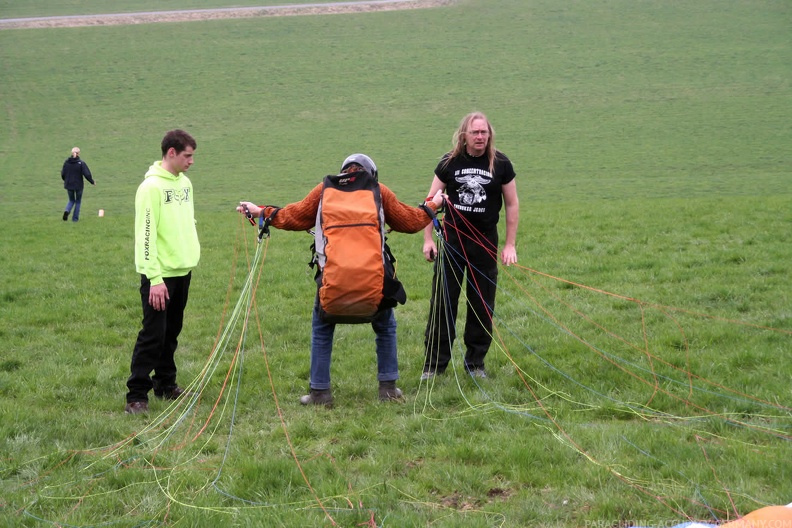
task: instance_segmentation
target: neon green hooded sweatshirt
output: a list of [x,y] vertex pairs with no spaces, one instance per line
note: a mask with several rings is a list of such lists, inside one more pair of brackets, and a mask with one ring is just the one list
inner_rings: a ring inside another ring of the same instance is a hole
[[198,239],[194,215],[193,192],[192,183],[184,173],[175,176],[161,167],[161,161],[157,161],[150,167],[136,193],[135,206],[135,263],[137,272],[146,275],[153,286],[162,283],[164,277],[178,277],[186,275],[197,265],[200,257],[200,245]]

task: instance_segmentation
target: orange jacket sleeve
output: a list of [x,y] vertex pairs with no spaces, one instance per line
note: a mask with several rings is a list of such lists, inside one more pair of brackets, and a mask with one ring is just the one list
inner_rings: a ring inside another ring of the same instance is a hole
[[[394,193],[384,185],[380,184],[382,203],[386,222],[394,231],[406,233],[416,233],[428,225],[431,220],[423,208],[410,206],[399,201]],[[275,228],[294,231],[308,230],[315,226],[316,220],[323,184],[319,183],[303,200],[285,206],[278,211],[271,224]],[[266,219],[275,211],[276,207],[272,206],[262,206],[263,214]],[[435,213],[437,208],[433,202],[425,203]]]
[[[297,231],[301,231],[310,229],[315,226],[319,203],[321,198],[322,184],[320,183],[313,189],[309,193],[303,200],[285,206],[278,211],[271,225],[276,228],[284,230]],[[269,217],[277,207],[271,206],[259,206],[263,208],[263,214],[265,218]]]
[[[394,192],[384,185],[380,183],[381,194],[386,223],[395,231],[406,233],[415,233],[421,230],[429,224],[431,220],[427,214],[422,208],[410,206],[398,200]],[[438,207],[430,201],[425,204],[435,213]]]

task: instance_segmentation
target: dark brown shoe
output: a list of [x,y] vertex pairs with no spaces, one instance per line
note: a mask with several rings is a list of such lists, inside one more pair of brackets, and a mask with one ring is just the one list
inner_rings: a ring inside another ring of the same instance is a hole
[[130,402],[126,404],[125,411],[128,414],[143,414],[148,413],[148,403],[145,401],[133,401],[135,402]]
[[379,397],[380,401],[404,401],[403,393],[400,389],[396,387],[396,381],[379,381]]
[[161,392],[155,391],[154,393],[157,398],[168,400],[175,400],[181,397],[190,397],[192,394],[177,386],[171,389]]
[[315,389],[310,389],[310,393],[301,397],[299,402],[303,405],[323,405],[331,409],[334,403],[332,394],[330,389],[319,390]]

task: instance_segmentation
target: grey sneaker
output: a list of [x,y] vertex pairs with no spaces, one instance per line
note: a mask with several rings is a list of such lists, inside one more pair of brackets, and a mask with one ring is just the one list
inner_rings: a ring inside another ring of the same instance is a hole
[[483,367],[477,367],[468,371],[471,376],[475,378],[479,378],[484,379],[488,377],[487,373]]
[[432,378],[436,375],[435,371],[429,370],[423,372],[420,378],[423,381],[428,380]]
[[329,408],[333,406],[333,397],[330,389],[310,389],[310,393],[301,397],[299,402],[303,405],[323,405]]
[[403,393],[400,389],[396,387],[396,383],[394,379],[394,381],[380,381],[379,386],[379,397],[380,401],[403,401]]

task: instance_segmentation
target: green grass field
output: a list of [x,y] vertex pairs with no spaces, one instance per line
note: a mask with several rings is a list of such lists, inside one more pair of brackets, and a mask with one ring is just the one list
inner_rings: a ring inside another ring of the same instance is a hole
[[[561,527],[671,526],[691,519],[716,524],[768,505],[792,503],[791,241],[792,81],[789,1],[461,0],[448,7],[407,11],[102,27],[0,31],[0,209],[4,217],[0,270],[0,526],[304,526]],[[460,368],[430,385],[419,382],[432,267],[421,256],[421,235],[390,236],[409,301],[397,311],[404,406],[377,403],[372,330],[364,326],[338,327],[333,365],[335,410],[306,409],[297,400],[307,390],[312,284],[307,234],[274,231],[269,240],[239,361],[240,321],[219,339],[242,293],[256,233],[233,212],[239,199],[282,205],[300,199],[351,152],[367,152],[379,165],[380,179],[409,204],[424,200],[435,167],[461,117],[472,109],[487,112],[497,131],[497,144],[516,164],[521,210],[517,267],[501,269],[496,336],[488,361],[489,379],[476,385]],[[192,178],[202,249],[177,355],[180,383],[206,382],[200,406],[187,413],[154,400],[149,418],[123,414],[125,383],[141,315],[133,257],[133,197],[166,129],[187,128],[199,142]],[[97,187],[86,186],[80,223],[60,221],[66,198],[58,172],[75,144],[96,177]],[[131,3],[46,1],[32,3],[0,2],[0,18],[131,11]],[[223,7],[223,1],[134,3],[135,10]],[[292,2],[227,2],[238,6]],[[203,371],[215,349],[214,372]]]

